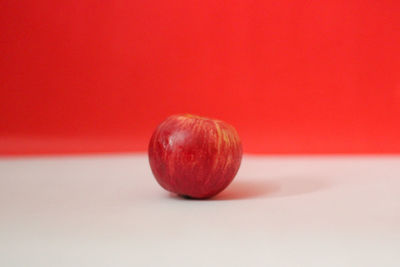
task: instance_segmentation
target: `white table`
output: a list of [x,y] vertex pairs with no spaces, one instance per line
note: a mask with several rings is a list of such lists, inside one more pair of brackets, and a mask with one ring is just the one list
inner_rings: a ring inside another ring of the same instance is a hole
[[301,156],[295,157],[273,156],[268,157],[246,156],[236,179],[217,199],[205,201],[187,200],[174,197],[161,189],[152,177],[145,154],[124,155],[41,157],[0,159],[0,267],[22,266],[37,267],[57,266],[235,266],[336,266],[359,266],[400,267],[400,157],[388,156],[349,157],[331,156]]

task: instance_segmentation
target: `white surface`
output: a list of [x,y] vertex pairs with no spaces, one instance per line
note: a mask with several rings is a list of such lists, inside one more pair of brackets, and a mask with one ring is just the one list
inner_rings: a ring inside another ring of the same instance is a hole
[[17,266],[209,266],[361,266],[400,267],[400,157],[260,157],[246,156],[235,182],[215,200],[203,201],[185,200],[173,197],[161,189],[152,176],[145,155],[116,156],[0,159],[0,266],[8,267]]

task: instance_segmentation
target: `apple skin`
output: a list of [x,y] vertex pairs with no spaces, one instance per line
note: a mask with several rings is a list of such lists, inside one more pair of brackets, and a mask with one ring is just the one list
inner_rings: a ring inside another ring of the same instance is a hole
[[239,137],[235,129],[230,125],[222,121],[197,116],[188,114],[170,116],[160,124],[154,132],[150,140],[148,152],[151,169],[158,183],[166,190],[187,198],[204,199],[214,196],[226,188],[233,180],[240,166],[242,157],[242,145]]

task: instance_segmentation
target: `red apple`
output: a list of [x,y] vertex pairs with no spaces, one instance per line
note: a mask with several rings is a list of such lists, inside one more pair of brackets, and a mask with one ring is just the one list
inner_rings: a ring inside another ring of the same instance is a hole
[[242,157],[242,147],[240,139],[235,129],[230,125],[222,121],[197,116],[188,114],[183,115],[174,115],[169,117],[158,126],[151,138],[149,146],[149,158],[151,169],[158,183],[165,189],[184,197],[195,198],[200,199],[212,197],[226,188],[231,182],[239,169]]

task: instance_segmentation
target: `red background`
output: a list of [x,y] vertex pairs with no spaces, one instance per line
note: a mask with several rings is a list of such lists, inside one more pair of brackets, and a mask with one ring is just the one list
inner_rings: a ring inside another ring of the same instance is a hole
[[191,113],[224,119],[234,125],[241,135],[246,152],[283,153],[400,153],[400,1],[347,0],[331,1],[219,1],[213,0],[189,1],[127,1],[46,1],[33,1],[1,1],[0,9],[0,154],[65,153],[145,150],[151,132],[162,119],[173,113]]

